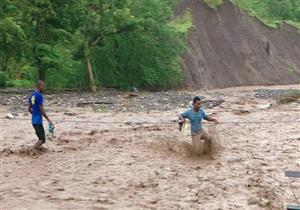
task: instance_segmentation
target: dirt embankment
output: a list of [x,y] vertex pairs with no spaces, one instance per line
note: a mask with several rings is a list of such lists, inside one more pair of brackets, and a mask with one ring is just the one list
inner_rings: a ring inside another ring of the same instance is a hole
[[242,11],[227,0],[217,11],[213,11],[204,4],[202,0],[184,0],[179,6],[177,10],[177,14],[181,14],[188,10],[192,13],[194,27],[190,32],[187,41],[190,49],[188,53],[183,56],[183,74],[185,81],[185,86],[195,88],[217,88],[250,85],[300,84],[300,33],[294,28],[285,24],[280,25],[277,29],[272,29],[264,25],[257,19]]

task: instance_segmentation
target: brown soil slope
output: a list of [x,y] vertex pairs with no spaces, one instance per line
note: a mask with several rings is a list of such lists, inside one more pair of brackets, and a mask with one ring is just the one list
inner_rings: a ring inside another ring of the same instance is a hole
[[190,10],[193,17],[193,22],[194,28],[189,32],[188,40],[189,52],[183,56],[183,73],[185,81],[185,86],[195,88],[219,88],[235,86],[254,85],[297,84],[300,83],[300,33],[293,27],[283,24],[277,29],[272,29],[264,25],[257,19],[249,16],[246,12],[242,11],[227,0],[217,11],[213,11],[204,4],[202,0],[183,0],[177,9],[177,13],[181,14],[187,10]]

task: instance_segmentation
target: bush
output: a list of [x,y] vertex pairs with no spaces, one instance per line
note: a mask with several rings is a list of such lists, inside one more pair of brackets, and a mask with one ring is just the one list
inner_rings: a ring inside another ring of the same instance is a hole
[[6,84],[7,87],[25,88],[31,88],[35,86],[34,82],[28,80],[22,79],[24,80],[8,80]]
[[207,5],[207,6],[213,10],[216,10],[219,6],[223,4],[223,0],[204,0],[204,1]]
[[2,88],[6,87],[8,78],[5,72],[0,71],[0,88]]

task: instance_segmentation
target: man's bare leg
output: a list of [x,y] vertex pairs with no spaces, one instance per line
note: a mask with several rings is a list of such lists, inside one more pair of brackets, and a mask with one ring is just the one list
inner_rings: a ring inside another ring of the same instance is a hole
[[192,140],[195,152],[197,153],[195,154],[201,155],[202,153],[201,138],[201,132],[200,134],[194,135],[192,136]]
[[36,150],[37,149],[39,149],[44,142],[43,142],[40,140],[38,140],[34,145],[32,148]]
[[206,129],[205,131],[203,128],[202,133],[201,139],[205,140],[204,147],[204,151],[206,154],[210,154],[211,152],[212,143],[212,139],[210,135],[206,132]]

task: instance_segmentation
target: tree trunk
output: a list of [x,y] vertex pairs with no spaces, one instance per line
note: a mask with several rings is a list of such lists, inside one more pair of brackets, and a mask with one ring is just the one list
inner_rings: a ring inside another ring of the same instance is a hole
[[44,66],[42,64],[41,58],[40,56],[42,55],[37,54],[37,49],[38,44],[43,43],[45,41],[43,37],[44,36],[45,28],[45,20],[42,18],[37,17],[36,22],[37,20],[36,28],[36,32],[37,36],[35,41],[37,42],[36,45],[34,49],[34,53],[37,65],[38,80],[45,82],[46,76],[46,70]]
[[9,56],[5,56],[2,60],[1,58],[2,63],[1,61],[1,65],[0,70],[3,71],[7,71],[10,57]]
[[38,70],[38,80],[41,80],[45,82],[45,70],[40,68]]
[[96,92],[97,88],[96,87],[95,81],[93,73],[93,71],[90,58],[90,51],[89,38],[87,38],[85,42],[84,51],[84,55],[86,62],[86,68],[89,80],[90,88],[90,89],[92,92]]
[[94,78],[92,66],[90,60],[91,59],[87,56],[84,58],[86,59],[87,71],[89,79],[90,86],[90,90],[93,92],[97,92],[95,91],[97,90]]

